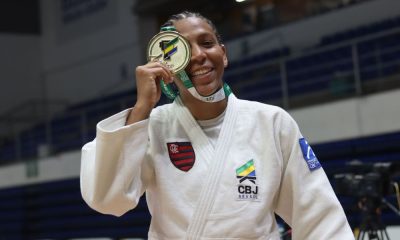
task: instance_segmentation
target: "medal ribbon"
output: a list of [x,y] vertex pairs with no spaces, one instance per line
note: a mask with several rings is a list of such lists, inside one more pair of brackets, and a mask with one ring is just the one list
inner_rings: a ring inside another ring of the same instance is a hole
[[224,83],[222,88],[220,89],[216,92],[208,96],[203,96],[198,93],[185,71],[181,71],[176,74],[178,78],[182,81],[184,85],[193,96],[197,99],[206,102],[218,102],[224,99],[231,94],[231,90],[228,84]]

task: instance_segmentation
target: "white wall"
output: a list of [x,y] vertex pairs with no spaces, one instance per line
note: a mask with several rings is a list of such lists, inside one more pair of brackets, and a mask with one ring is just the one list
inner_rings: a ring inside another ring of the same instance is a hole
[[28,162],[5,166],[0,167],[0,189],[6,187],[23,185],[50,181],[59,180],[77,177],[79,176],[80,166],[80,151],[74,151],[70,152],[67,152],[54,156],[46,158],[40,159],[37,161],[38,173],[38,177],[27,177]]
[[279,48],[286,46],[293,48],[293,50],[307,48],[313,46],[319,43],[321,37],[332,33],[370,23],[400,15],[400,1],[396,0],[373,0],[358,4],[329,13],[312,17],[276,28],[231,41],[226,43],[230,60],[233,61],[243,57],[243,44],[247,43],[249,52],[246,54],[249,56],[257,54],[263,51],[267,51],[275,48]]
[[308,138],[309,142],[316,143],[342,139],[353,138],[383,133],[400,130],[400,109],[398,105],[400,102],[400,90],[394,90],[360,98],[341,101],[314,106],[290,111],[291,115],[296,119],[304,135]]
[[[31,99],[45,98],[49,101],[54,100],[63,100],[67,103],[75,103],[134,87],[135,83],[133,76],[135,66],[144,62],[145,58],[142,41],[139,37],[140,26],[151,26],[148,19],[139,21],[133,14],[131,9],[136,0],[103,0],[79,1],[83,3],[103,4],[104,8],[93,10],[95,6],[77,6],[82,10],[91,10],[72,21],[63,21],[63,14],[71,13],[71,9],[61,11],[61,0],[40,0],[41,22],[41,35],[0,34],[0,79],[1,83],[0,94],[0,115],[4,114],[6,110],[15,108]],[[12,128],[19,130],[28,124],[16,124],[12,127],[2,123],[0,129],[1,136],[13,133]],[[52,106],[52,110],[60,108]],[[77,9],[72,9],[74,14]]]
[[[42,41],[43,51],[43,70],[45,75],[48,95],[50,99],[55,97],[68,99],[72,103],[79,102],[96,97],[103,94],[110,94],[117,90],[125,89],[134,86],[133,71],[135,66],[142,62],[145,58],[142,54],[139,42],[138,31],[139,21],[132,13],[133,0],[99,0],[82,2],[93,2],[103,4],[103,8],[96,11],[85,11],[89,8],[84,4],[79,5],[75,8],[61,10],[61,5],[59,0],[54,1],[42,0],[41,4],[43,35]],[[80,12],[86,12],[72,21],[62,21],[66,14]],[[127,70],[127,75],[123,76],[121,70],[124,66]]]
[[41,54],[40,45],[40,37],[35,35],[0,34],[0,84],[1,82],[0,93],[1,98],[0,105],[0,115],[5,111],[14,107],[19,103],[25,102],[30,99],[41,97],[42,93],[41,88],[42,87],[40,79],[40,58]]

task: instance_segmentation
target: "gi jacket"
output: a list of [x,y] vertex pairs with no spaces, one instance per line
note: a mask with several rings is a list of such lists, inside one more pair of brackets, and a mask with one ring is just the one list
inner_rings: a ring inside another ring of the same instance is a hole
[[141,195],[145,192],[152,219],[148,239],[280,239],[275,217],[276,212],[293,228],[292,237],[296,240],[317,240],[330,239],[345,240],[354,238],[343,211],[335,195],[325,174],[311,148],[301,134],[295,121],[281,108],[256,102],[240,100],[231,94],[218,140],[214,149],[199,125],[178,97],[173,103],[154,108],[149,119],[128,126],[124,126],[129,110],[124,111],[100,122],[97,126],[97,136],[95,140],[85,145],[82,150],[81,181],[81,189],[83,197],[88,204],[97,211],[119,216],[136,206]]

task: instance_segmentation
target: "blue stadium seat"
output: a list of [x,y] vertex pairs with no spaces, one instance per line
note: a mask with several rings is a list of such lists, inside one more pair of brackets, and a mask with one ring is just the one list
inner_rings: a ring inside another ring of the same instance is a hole
[[2,142],[0,146],[0,163],[8,163],[16,160],[17,158],[17,146],[15,140],[9,140],[7,139]]
[[397,27],[400,26],[400,17],[395,18],[390,18],[372,23],[373,24],[363,25],[349,29],[333,33],[322,37],[319,46],[326,46],[326,45],[338,43],[365,36],[385,31],[388,31]]
[[112,216],[100,214],[89,208],[82,199],[79,187],[79,179],[74,178],[51,182],[36,184],[20,187],[0,190],[0,196],[2,200],[0,203],[0,232],[5,239],[29,239],[48,238],[69,238],[92,237],[109,237],[113,238],[132,237],[146,237],[150,220],[150,216],[143,198],[141,200],[136,209],[119,218]]
[[38,124],[32,128],[24,131],[20,133],[21,151],[22,158],[33,158],[38,156],[38,148],[41,144],[45,144],[47,143],[46,136],[46,125],[43,123],[39,123],[41,124]]

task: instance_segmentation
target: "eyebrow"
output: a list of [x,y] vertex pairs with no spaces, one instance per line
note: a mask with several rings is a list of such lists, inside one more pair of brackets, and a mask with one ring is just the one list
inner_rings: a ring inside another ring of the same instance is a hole
[[197,36],[198,38],[205,37],[211,37],[215,40],[217,40],[217,38],[214,32],[210,33],[211,32],[203,32],[197,35],[199,36]]

